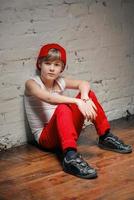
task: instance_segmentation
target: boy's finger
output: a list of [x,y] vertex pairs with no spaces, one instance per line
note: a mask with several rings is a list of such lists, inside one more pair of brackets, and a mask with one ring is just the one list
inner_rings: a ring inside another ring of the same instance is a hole
[[92,105],[97,112],[97,108],[93,101],[92,100]]

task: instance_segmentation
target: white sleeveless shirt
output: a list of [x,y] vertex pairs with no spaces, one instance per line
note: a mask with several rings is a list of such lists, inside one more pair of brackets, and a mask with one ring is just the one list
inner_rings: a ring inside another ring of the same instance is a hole
[[[39,142],[39,138],[44,127],[47,125],[51,118],[57,106],[57,104],[52,104],[45,102],[44,102],[37,98],[33,96],[28,96],[24,95],[24,100],[25,108],[27,116],[28,121],[31,129],[32,133],[33,134],[36,141]],[[64,92],[65,88],[65,82],[63,78],[64,77],[59,77],[55,80],[58,85],[59,85],[60,89],[56,91],[57,90],[52,91],[51,94],[54,95],[61,94]],[[36,77],[29,78],[35,81],[41,88],[46,90],[44,83],[41,80],[39,76],[34,76]]]

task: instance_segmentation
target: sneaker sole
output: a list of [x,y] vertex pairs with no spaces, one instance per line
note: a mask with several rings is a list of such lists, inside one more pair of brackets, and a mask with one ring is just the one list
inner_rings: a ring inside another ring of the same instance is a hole
[[102,145],[98,143],[96,144],[102,149],[116,152],[118,153],[127,154],[132,152],[132,150],[125,151],[121,150],[112,149],[107,147],[105,147]]

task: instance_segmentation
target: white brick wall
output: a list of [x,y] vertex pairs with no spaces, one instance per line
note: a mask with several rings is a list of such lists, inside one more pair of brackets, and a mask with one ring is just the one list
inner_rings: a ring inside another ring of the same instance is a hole
[[[69,67],[65,73],[66,75],[88,80],[96,93],[107,115],[109,120],[116,119],[126,115],[126,109],[134,115],[134,26],[134,0],[44,0],[0,0],[0,92],[0,149],[14,146],[25,143],[27,139],[27,128],[24,115],[23,102],[24,83],[31,75],[35,73],[35,64],[38,51],[42,44],[49,42],[56,42],[66,47],[68,55],[68,63]],[[76,92],[71,91],[67,93],[73,96]]]

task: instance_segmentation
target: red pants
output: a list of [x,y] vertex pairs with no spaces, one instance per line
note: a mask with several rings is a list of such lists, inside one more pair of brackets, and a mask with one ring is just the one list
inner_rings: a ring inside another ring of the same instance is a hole
[[[39,140],[39,144],[43,147],[47,148],[48,149],[53,149],[59,147],[64,151],[66,148],[71,147],[77,149],[77,141],[83,126],[84,122],[84,118],[82,114],[79,110],[76,104],[59,104],[56,109],[54,113],[47,126],[45,126],[42,132]],[[103,109],[97,99],[93,91],[89,91],[89,96],[97,107],[97,116],[95,120],[93,122],[97,131],[98,135],[103,135],[107,129],[110,129],[110,125],[106,117]],[[80,94],[78,94],[76,98],[80,98]]]

